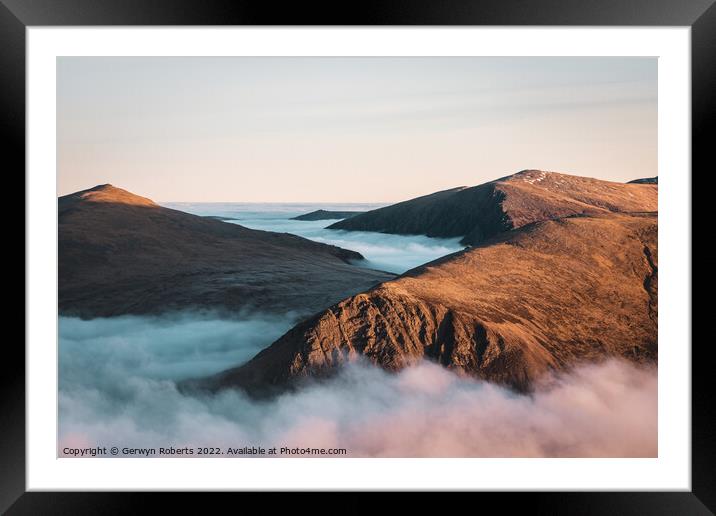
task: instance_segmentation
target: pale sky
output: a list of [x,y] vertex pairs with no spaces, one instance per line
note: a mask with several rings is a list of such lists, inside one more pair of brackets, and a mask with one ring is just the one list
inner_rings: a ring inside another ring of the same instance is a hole
[[278,202],[393,202],[457,186],[472,186],[531,167],[617,181],[657,175],[657,58],[483,58],[232,58],[64,57],[57,59],[58,195],[62,195],[108,182],[157,201]]

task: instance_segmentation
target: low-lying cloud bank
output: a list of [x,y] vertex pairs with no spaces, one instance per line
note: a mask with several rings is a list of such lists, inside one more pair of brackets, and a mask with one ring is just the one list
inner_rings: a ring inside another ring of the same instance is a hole
[[356,262],[357,265],[400,274],[408,270],[464,248],[459,242],[461,238],[432,238],[422,235],[397,235],[373,232],[334,230],[325,228],[338,220],[300,221],[277,219],[267,219],[253,220],[245,220],[231,221],[256,229],[292,233],[315,241],[348,249],[361,253],[365,258],[365,262]]
[[284,316],[253,315],[227,319],[214,314],[180,313],[158,317],[127,316],[86,320],[60,316],[59,339],[60,390],[89,388],[107,392],[118,388],[131,378],[159,380],[175,380],[212,374],[249,359],[292,327],[298,320],[291,314]]
[[657,455],[657,383],[655,370],[642,369],[617,361],[584,367],[554,379],[531,396],[519,396],[497,386],[460,377],[436,365],[425,363],[392,375],[370,366],[352,365],[335,378],[268,401],[254,401],[233,390],[209,397],[186,397],[177,392],[173,379],[207,374],[242,362],[273,340],[290,322],[258,317],[236,321],[184,316],[175,318],[126,318],[86,321],[62,318],[60,326],[60,454],[65,447],[115,446],[145,448],[197,446],[242,448],[246,446],[279,447],[346,448],[350,457],[394,457],[652,457]]
[[367,259],[357,265],[400,274],[408,270],[464,248],[459,242],[460,238],[441,239],[418,235],[396,235],[373,232],[330,230],[325,228],[338,220],[297,221],[290,218],[319,209],[342,211],[366,211],[382,206],[373,204],[297,204],[293,203],[277,204],[216,203],[167,203],[165,206],[204,216],[231,217],[227,222],[239,224],[254,229],[268,231],[292,233],[319,242],[334,245],[359,252]]

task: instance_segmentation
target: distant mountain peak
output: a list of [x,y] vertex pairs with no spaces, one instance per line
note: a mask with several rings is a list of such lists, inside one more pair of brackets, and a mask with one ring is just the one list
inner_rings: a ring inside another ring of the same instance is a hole
[[527,176],[531,175],[554,174],[559,174],[556,172],[548,171],[540,169],[524,169],[512,175],[514,177]]
[[646,178],[641,178],[629,181],[628,183],[631,184],[658,184],[658,176],[654,176],[656,177]]
[[336,219],[345,219],[365,212],[361,211],[337,211],[320,209],[294,217],[291,220],[310,221],[314,221]]
[[460,237],[463,244],[475,245],[496,234],[536,222],[567,217],[622,212],[648,212],[657,210],[657,189],[535,169],[527,169],[472,187],[461,187],[437,192],[366,212],[330,225],[329,229],[364,231],[398,234],[416,234],[440,238]]
[[498,182],[524,182],[532,184],[537,184],[546,180],[545,184],[557,182],[568,182],[582,185],[586,183],[609,183],[611,182],[590,177],[576,175],[560,172],[537,169],[525,169],[511,175],[495,180]]
[[351,262],[364,259],[358,252],[306,239],[296,235],[257,230],[160,206],[150,200],[109,184],[103,184],[58,198],[59,311],[63,314],[87,318],[155,314],[187,309],[218,310],[236,313],[246,309],[278,313],[313,313],[344,298],[393,278],[394,274],[357,266]]
[[546,178],[552,176],[557,176],[562,175],[555,172],[552,172],[535,169],[526,169],[509,176],[504,179],[513,181],[520,180],[532,184],[540,182]]
[[125,204],[137,206],[149,206],[154,207],[158,206],[155,202],[150,199],[137,195],[108,183],[103,184],[84,190],[73,193],[59,198],[60,204],[73,204],[77,202],[98,202],[121,204]]

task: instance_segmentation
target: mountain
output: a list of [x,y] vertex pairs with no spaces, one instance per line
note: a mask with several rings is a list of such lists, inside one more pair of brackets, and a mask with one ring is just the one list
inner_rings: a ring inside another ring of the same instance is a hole
[[344,219],[349,218],[364,212],[356,211],[332,211],[321,209],[294,217],[290,220],[313,221],[339,219]]
[[311,241],[294,235],[260,231],[159,206],[152,201],[111,185],[100,186],[61,197],[58,201],[59,307],[60,314],[87,317],[97,317],[127,314],[152,314],[183,308],[236,310],[253,309],[286,312],[312,313],[385,280],[393,278],[392,274],[355,266],[350,262],[363,259],[360,253]]
[[392,372],[427,358],[459,373],[507,385],[519,391],[528,391],[545,372],[563,370],[581,362],[595,362],[612,356],[643,364],[657,361],[657,214],[621,214],[599,213],[593,216],[575,216],[529,224],[410,271],[396,279],[346,299],[300,323],[247,363],[208,378],[181,383],[182,390],[240,388],[256,396],[267,395],[295,384],[305,378],[328,376],[345,363],[365,360]]
[[202,217],[222,221],[235,220],[239,220],[238,218],[225,216],[206,215]]
[[657,187],[652,185],[616,183],[589,178],[535,170],[526,170],[478,186],[454,188],[370,211],[330,225],[328,229],[335,229],[402,234],[418,234],[442,238],[462,237],[462,244],[474,245],[503,231],[522,227],[530,223],[574,215],[599,214],[614,212],[644,212],[657,210]]
[[628,184],[658,184],[658,176],[654,176],[656,177],[648,178],[642,178],[633,180],[628,182]]

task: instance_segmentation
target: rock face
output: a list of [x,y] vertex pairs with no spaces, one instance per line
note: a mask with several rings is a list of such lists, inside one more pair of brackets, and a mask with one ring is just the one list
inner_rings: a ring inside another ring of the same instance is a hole
[[344,219],[349,218],[364,212],[356,211],[332,211],[319,209],[315,211],[294,217],[290,220],[313,221],[337,219]]
[[333,246],[317,243],[294,235],[252,230],[241,226],[162,207],[147,199],[110,185],[100,186],[58,198],[59,229],[59,310],[61,314],[88,317],[157,313],[186,308],[238,310],[253,309],[286,312],[313,313],[342,299],[394,277],[394,275],[351,265],[350,261],[363,259],[359,253]]
[[590,217],[576,216],[531,224],[410,271],[396,279],[349,298],[299,324],[249,362],[206,379],[184,382],[182,388],[216,390],[224,388],[241,388],[256,396],[269,394],[307,378],[331,375],[340,365],[363,359],[388,370],[398,370],[425,358],[461,373],[527,391],[544,372],[564,369],[583,361],[596,361],[615,356],[637,362],[657,361],[657,214],[600,214]]
[[657,210],[657,189],[655,185],[617,183],[588,178],[535,170],[525,171],[474,187],[461,187],[436,193],[367,212],[330,225],[329,229],[368,231],[398,234],[421,234],[431,237],[462,237],[462,244],[476,244],[503,231],[522,227],[531,223],[574,215],[599,214],[614,212],[648,212]]
[[642,178],[633,180],[628,182],[628,184],[658,184],[658,177],[653,177],[651,178]]

